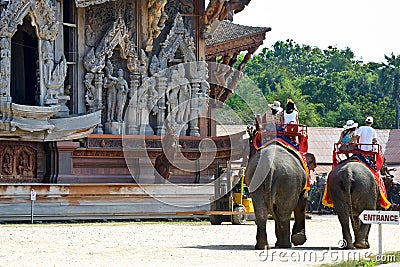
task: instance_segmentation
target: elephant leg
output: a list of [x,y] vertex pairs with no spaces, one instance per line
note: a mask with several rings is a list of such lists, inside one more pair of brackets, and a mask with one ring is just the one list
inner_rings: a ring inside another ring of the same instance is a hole
[[370,247],[368,240],[368,237],[371,225],[369,224],[367,224],[361,223],[361,225],[359,229],[358,234],[355,240],[354,245],[356,248],[367,249]]
[[292,242],[295,246],[304,244],[307,240],[305,232],[305,222],[306,214],[305,214],[307,202],[307,194],[305,191],[300,195],[299,200],[295,209],[294,212],[295,221],[292,229],[292,233],[291,240]]
[[360,225],[361,222],[358,216],[352,216],[352,226],[354,234],[355,240],[357,241],[359,237]]
[[279,210],[279,208],[275,210],[275,217],[274,215],[275,221],[275,230],[277,239],[277,243],[274,245],[278,248],[291,248],[292,245],[290,241],[290,220],[291,210]]
[[346,249],[354,249],[355,247],[353,246],[351,232],[350,233],[350,228],[349,219],[350,217],[347,205],[343,203],[337,203],[336,201],[335,206],[339,221],[341,225],[342,229],[343,238],[346,242]]
[[267,238],[266,228],[266,224],[268,215],[267,204],[266,206],[265,196],[264,192],[258,189],[252,194],[251,194],[253,201],[255,216],[255,221],[257,226],[257,230],[256,241],[255,249],[260,250],[269,249]]

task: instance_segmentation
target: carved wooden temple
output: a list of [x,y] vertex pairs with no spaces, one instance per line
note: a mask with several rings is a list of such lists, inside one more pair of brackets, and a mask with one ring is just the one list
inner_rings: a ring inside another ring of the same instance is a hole
[[[241,155],[242,136],[215,137],[215,101],[225,102],[242,76],[242,71],[250,57],[262,43],[269,28],[245,27],[228,22],[234,14],[241,11],[251,0],[211,0],[207,7],[204,0],[1,0],[0,7],[0,183],[154,183],[153,165],[156,158],[162,151],[162,137],[166,130],[165,121],[169,122],[177,139],[175,146],[180,152],[174,158],[171,181],[180,183],[208,181],[216,162]],[[238,54],[247,51],[243,61],[235,65]],[[223,63],[213,67],[210,62]]]

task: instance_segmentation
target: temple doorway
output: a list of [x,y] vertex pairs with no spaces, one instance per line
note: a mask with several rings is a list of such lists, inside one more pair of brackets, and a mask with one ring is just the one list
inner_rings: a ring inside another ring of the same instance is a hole
[[11,94],[13,101],[18,104],[29,105],[37,105],[38,103],[37,95],[36,91],[38,90],[37,69],[38,53],[38,40],[35,29],[31,24],[31,20],[28,15],[23,21],[23,24],[18,26],[18,30],[12,38],[11,55]]

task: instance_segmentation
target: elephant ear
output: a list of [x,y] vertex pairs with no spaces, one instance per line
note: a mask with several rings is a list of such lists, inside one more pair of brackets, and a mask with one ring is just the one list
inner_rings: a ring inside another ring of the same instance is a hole
[[315,154],[309,153],[307,153],[305,157],[306,157],[307,165],[309,169],[310,170],[314,171],[317,166],[316,159],[314,155]]

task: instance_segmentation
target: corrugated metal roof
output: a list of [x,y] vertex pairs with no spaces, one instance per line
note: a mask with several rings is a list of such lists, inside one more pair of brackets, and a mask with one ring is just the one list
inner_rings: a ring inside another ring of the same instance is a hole
[[386,161],[391,164],[400,164],[400,129],[395,129],[397,130],[391,130],[389,135],[387,144],[386,145],[385,153]]

